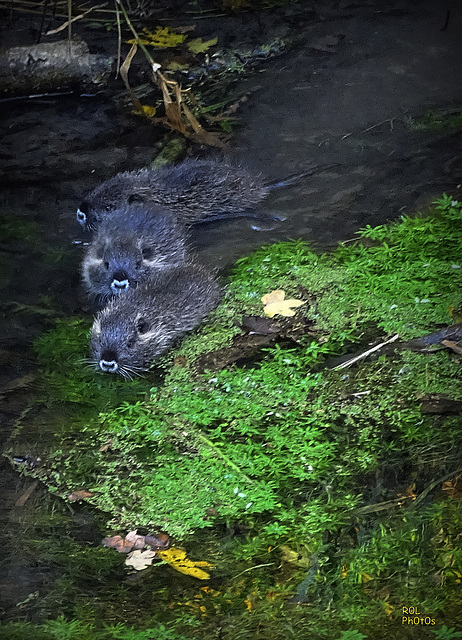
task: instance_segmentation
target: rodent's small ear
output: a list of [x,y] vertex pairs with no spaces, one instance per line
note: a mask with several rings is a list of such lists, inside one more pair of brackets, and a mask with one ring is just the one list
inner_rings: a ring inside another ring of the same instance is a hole
[[143,197],[139,194],[135,193],[131,194],[130,194],[127,199],[128,204],[139,203],[143,203],[144,201]]
[[139,334],[146,334],[149,329],[149,323],[143,318],[139,318],[137,324],[137,329]]
[[153,256],[154,252],[152,247],[146,246],[142,248],[142,255],[143,259],[148,260],[150,260]]

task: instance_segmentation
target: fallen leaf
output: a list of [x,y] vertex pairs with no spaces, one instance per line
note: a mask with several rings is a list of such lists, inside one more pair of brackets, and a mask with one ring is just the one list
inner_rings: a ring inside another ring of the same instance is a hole
[[144,569],[151,565],[154,557],[156,556],[156,552],[149,550],[142,551],[140,550],[135,550],[128,555],[125,564],[139,571]]
[[205,561],[193,561],[186,558],[186,551],[173,547],[165,551],[158,551],[157,553],[158,557],[165,561],[175,570],[184,574],[189,575],[202,580],[210,579],[210,574],[202,569],[200,568],[203,567],[210,568],[214,566]]
[[104,538],[102,542],[104,546],[110,548],[114,548],[120,553],[128,553],[132,550],[133,546],[129,541],[127,544],[126,540],[119,535],[114,535],[116,536],[108,537]]
[[157,536],[145,536],[145,544],[151,547],[151,549],[164,549],[168,548],[170,541],[168,534],[160,534]]
[[82,490],[77,490],[68,495],[67,499],[71,502],[74,502],[80,500],[84,500],[93,496],[95,494],[93,493],[88,491]]
[[139,550],[144,548],[146,544],[145,540],[145,536],[139,535],[137,534],[136,530],[128,533],[125,538],[125,542],[129,544],[131,543],[132,547]]
[[156,108],[150,105],[141,105],[143,104],[139,105],[137,109],[132,110],[133,115],[142,115],[146,117],[153,118],[156,113]]
[[168,548],[170,540],[168,534],[160,534],[157,536],[139,535],[136,530],[127,534],[125,538],[119,535],[104,538],[102,542],[104,546],[116,549],[119,553],[128,553],[133,550],[138,550],[142,549],[146,546],[150,546],[151,550]]
[[182,43],[188,36],[180,34],[166,27],[157,27],[154,32],[150,31],[147,29],[142,29],[143,37],[126,41],[130,44],[140,43],[146,45],[158,48],[170,48],[175,47]]
[[202,38],[197,38],[192,40],[187,44],[187,48],[194,54],[203,53],[208,50],[212,46],[217,45],[218,38],[216,37],[206,41],[202,41]]
[[264,305],[264,313],[271,318],[275,315],[281,315],[287,317],[294,316],[295,314],[291,307],[295,307],[296,308],[307,303],[304,301],[293,299],[285,299],[285,292],[282,290],[275,290],[262,296],[261,300]]
[[277,334],[280,332],[280,328],[274,322],[269,319],[258,316],[247,316],[242,318],[241,323],[241,328],[251,334],[266,335]]

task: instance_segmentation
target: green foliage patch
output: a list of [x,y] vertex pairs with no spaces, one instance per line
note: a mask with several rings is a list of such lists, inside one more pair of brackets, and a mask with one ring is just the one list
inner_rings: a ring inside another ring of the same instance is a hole
[[[442,585],[456,586],[462,558],[456,547],[458,513],[456,502],[423,500],[439,480],[456,468],[462,442],[459,416],[423,414],[421,397],[439,395],[461,402],[461,366],[458,357],[446,350],[426,354],[398,351],[390,355],[375,355],[347,369],[330,369],[333,356],[368,347],[368,338],[398,333],[402,339],[420,336],[452,322],[449,310],[458,306],[461,296],[462,204],[444,195],[427,217],[403,218],[399,223],[361,230],[358,244],[340,247],[330,255],[317,256],[301,240],[262,248],[236,264],[224,300],[199,331],[187,337],[175,351],[160,360],[165,379],[124,381],[86,371],[76,360],[86,349],[88,327],[78,320],[61,321],[35,345],[53,402],[73,406],[77,415],[45,457],[40,477],[60,496],[81,488],[94,493],[88,501],[109,514],[112,527],[161,529],[180,539],[219,524],[242,531],[218,555],[218,571],[227,571],[230,557],[243,565],[243,574],[255,566],[273,567],[243,578],[243,582],[209,606],[224,627],[231,602],[254,603],[253,623],[239,612],[240,631],[233,628],[234,638],[253,637],[259,624],[267,625],[267,638],[283,637],[270,629],[277,601],[280,613],[289,594],[300,604],[309,602],[316,610],[317,621],[337,603],[336,620],[351,626],[362,620],[361,631],[345,630],[342,637],[360,637],[378,617],[398,616],[400,605],[420,601],[430,611],[446,607],[452,596]],[[235,321],[246,315],[262,315],[261,295],[282,288],[289,297],[308,299],[296,317],[312,321],[313,331],[288,347],[279,345],[265,351],[257,362],[213,372],[197,373],[194,363],[202,353],[229,346],[240,331]],[[411,495],[413,482],[423,499],[411,508]],[[308,632],[301,636],[297,626],[298,637],[334,637]],[[181,354],[184,365],[172,360]]]

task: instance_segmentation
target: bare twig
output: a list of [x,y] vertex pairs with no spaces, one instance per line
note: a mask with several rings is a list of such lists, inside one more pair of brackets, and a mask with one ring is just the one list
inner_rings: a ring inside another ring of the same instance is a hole
[[384,346],[391,343],[395,341],[399,338],[399,334],[397,334],[386,341],[381,343],[351,359],[346,361],[335,367],[333,367],[334,370],[339,369],[345,368],[358,361],[365,358],[372,353],[378,350]]
[[66,28],[69,30],[70,24],[75,22],[83,18],[88,14],[94,10],[103,7],[108,3],[103,3],[105,4],[98,5],[89,9],[80,15],[74,16],[57,28],[49,31],[45,33],[46,36],[53,35],[60,32]]
[[355,134],[356,133],[358,134],[367,132],[379,126],[388,122],[390,123],[390,129],[393,130],[394,124],[393,124],[396,119],[396,117],[392,117],[394,118],[384,120],[369,127],[364,129],[357,132],[354,131],[343,135],[340,139],[343,140],[350,136]]

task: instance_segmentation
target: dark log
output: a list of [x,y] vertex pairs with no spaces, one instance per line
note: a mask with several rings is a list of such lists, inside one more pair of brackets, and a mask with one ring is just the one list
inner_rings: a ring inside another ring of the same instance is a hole
[[0,97],[24,96],[73,90],[88,93],[96,93],[107,80],[111,71],[112,57],[99,54],[90,54],[87,43],[79,40],[63,40],[53,43],[44,43],[23,47],[14,47],[4,50],[0,54]]

